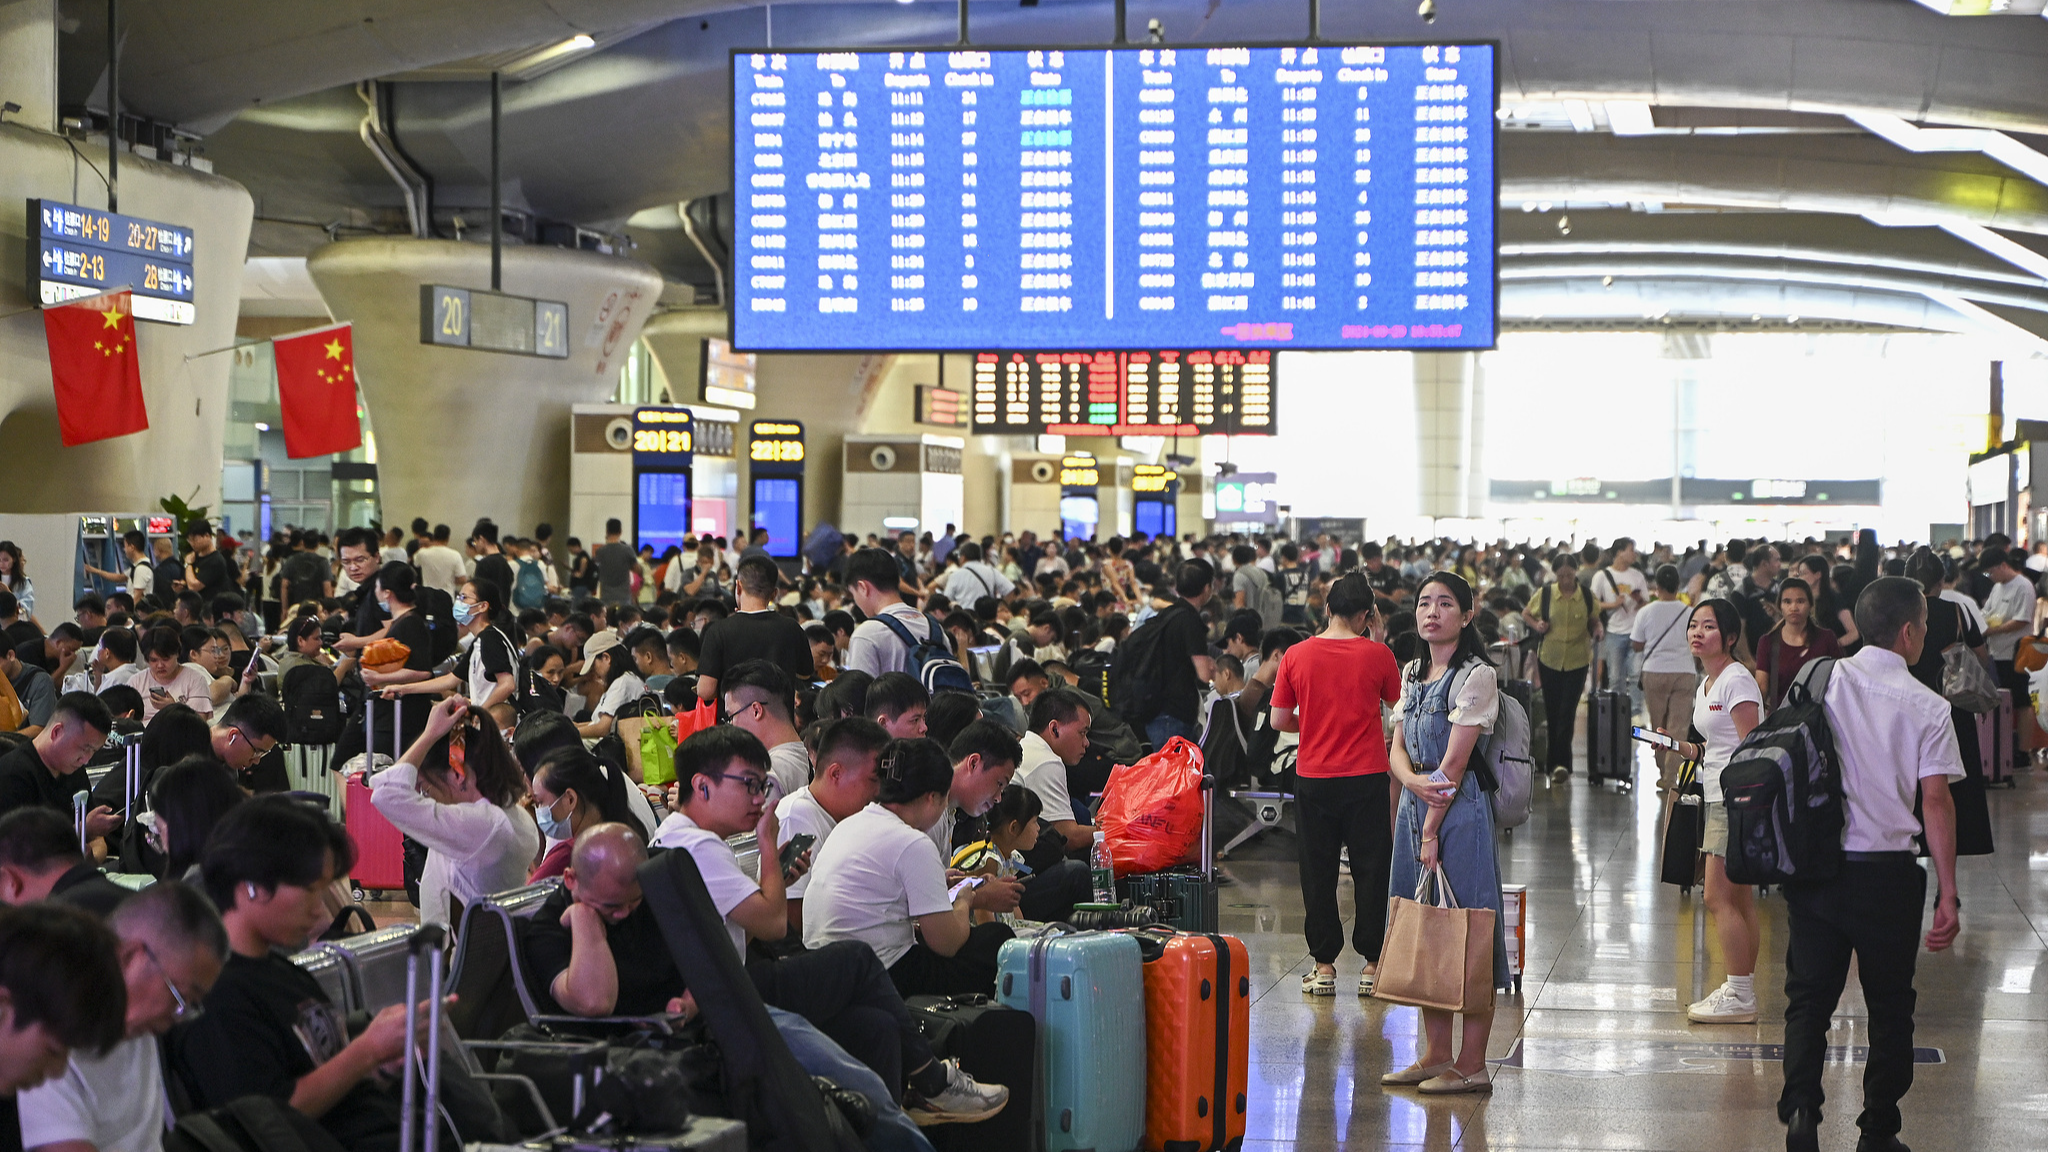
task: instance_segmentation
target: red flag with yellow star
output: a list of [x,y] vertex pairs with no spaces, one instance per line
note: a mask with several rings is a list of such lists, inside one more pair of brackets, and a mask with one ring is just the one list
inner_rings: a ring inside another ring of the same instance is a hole
[[149,426],[140,380],[131,292],[121,290],[44,308],[46,335],[62,443],[68,447],[146,430]]
[[326,455],[351,450],[362,444],[352,352],[351,327],[347,323],[273,340],[287,456],[294,459]]

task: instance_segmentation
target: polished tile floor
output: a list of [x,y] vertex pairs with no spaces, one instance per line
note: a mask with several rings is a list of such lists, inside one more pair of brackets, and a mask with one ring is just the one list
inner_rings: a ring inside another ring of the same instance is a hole
[[[1305,998],[1298,981],[1308,968],[1291,837],[1269,834],[1243,847],[1227,864],[1239,883],[1223,889],[1223,928],[1247,940],[1256,980],[1252,1016],[1248,1150],[1349,1148],[1730,1150],[1783,1148],[1774,1106],[1782,1082],[1774,1046],[1783,1039],[1785,908],[1779,897],[1761,901],[1763,944],[1757,983],[1762,1014],[1756,1025],[1690,1025],[1683,1007],[1722,980],[1720,950],[1699,900],[1655,881],[1660,807],[1654,788],[1634,793],[1588,784],[1582,774],[1559,786],[1540,785],[1532,819],[1502,843],[1505,882],[1528,887],[1528,961],[1522,993],[1501,998],[1489,1047],[1497,1081],[1492,1096],[1431,1100],[1379,1086],[1379,1075],[1414,1061],[1420,1042],[1419,1012],[1360,999],[1352,992],[1362,960],[1346,950],[1336,998]],[[1993,789],[1990,799],[1999,852],[1959,862],[1963,935],[1953,950],[1919,959],[1916,1044],[1923,1048],[1901,1138],[1917,1151],[2048,1148],[2048,986],[2042,928],[2048,925],[2048,851],[2033,851],[2033,835],[2048,831],[2048,782],[2022,770],[2016,790]],[[1828,1069],[1823,1149],[1853,1149],[1862,1073],[1847,1050],[1865,1042],[1864,1008],[1852,976],[1829,1040],[1845,1050]],[[1339,895],[1347,914],[1352,905],[1348,878]]]

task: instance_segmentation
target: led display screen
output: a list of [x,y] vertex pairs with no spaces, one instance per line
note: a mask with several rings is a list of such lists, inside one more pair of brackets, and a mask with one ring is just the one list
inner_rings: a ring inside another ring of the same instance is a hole
[[1488,44],[736,53],[733,58],[734,176],[737,201],[734,344],[748,350],[1287,347],[1320,349],[1489,348],[1495,340],[1496,48]]

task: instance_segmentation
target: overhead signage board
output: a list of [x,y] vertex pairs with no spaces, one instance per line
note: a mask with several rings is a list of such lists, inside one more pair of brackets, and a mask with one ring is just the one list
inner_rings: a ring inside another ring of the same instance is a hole
[[733,340],[742,349],[787,351],[1258,346],[1309,349],[1479,349],[1493,346],[1497,324],[1496,44],[1429,44],[971,49],[734,53],[731,69],[736,220]]
[[970,426],[971,412],[968,396],[955,390],[933,385],[916,385],[914,422],[945,427],[964,428]]
[[1276,473],[1238,473],[1220,477],[1213,482],[1214,520],[1220,523],[1277,523],[1279,518]]
[[976,352],[972,377],[974,430],[981,433],[1143,436],[1270,435],[1277,431],[1275,353],[1269,349],[1224,348],[1198,351]]
[[183,325],[195,322],[194,232],[187,228],[49,200],[29,198],[26,214],[37,230],[34,243],[28,245],[28,283],[35,286],[34,297],[40,305],[47,306],[126,287],[131,290],[134,314],[138,319]]
[[558,359],[568,357],[568,308],[565,302],[540,300],[483,290],[440,285],[421,285],[421,343]]
[[704,403],[748,410],[756,408],[758,359],[753,353],[737,353],[730,342],[719,338],[709,338],[704,341],[702,353],[699,396]]

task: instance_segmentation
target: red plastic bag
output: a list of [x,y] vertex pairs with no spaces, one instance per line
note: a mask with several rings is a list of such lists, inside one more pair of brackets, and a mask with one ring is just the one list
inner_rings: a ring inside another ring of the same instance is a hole
[[1174,737],[1160,750],[1129,766],[1117,766],[1111,773],[1098,816],[1118,876],[1158,871],[1185,861],[1200,837],[1203,818],[1203,758],[1196,745],[1181,737]]
[[710,701],[700,701],[695,708],[686,711],[678,710],[673,717],[673,730],[675,739],[678,744],[696,732],[716,726],[718,722],[718,710],[716,704]]

